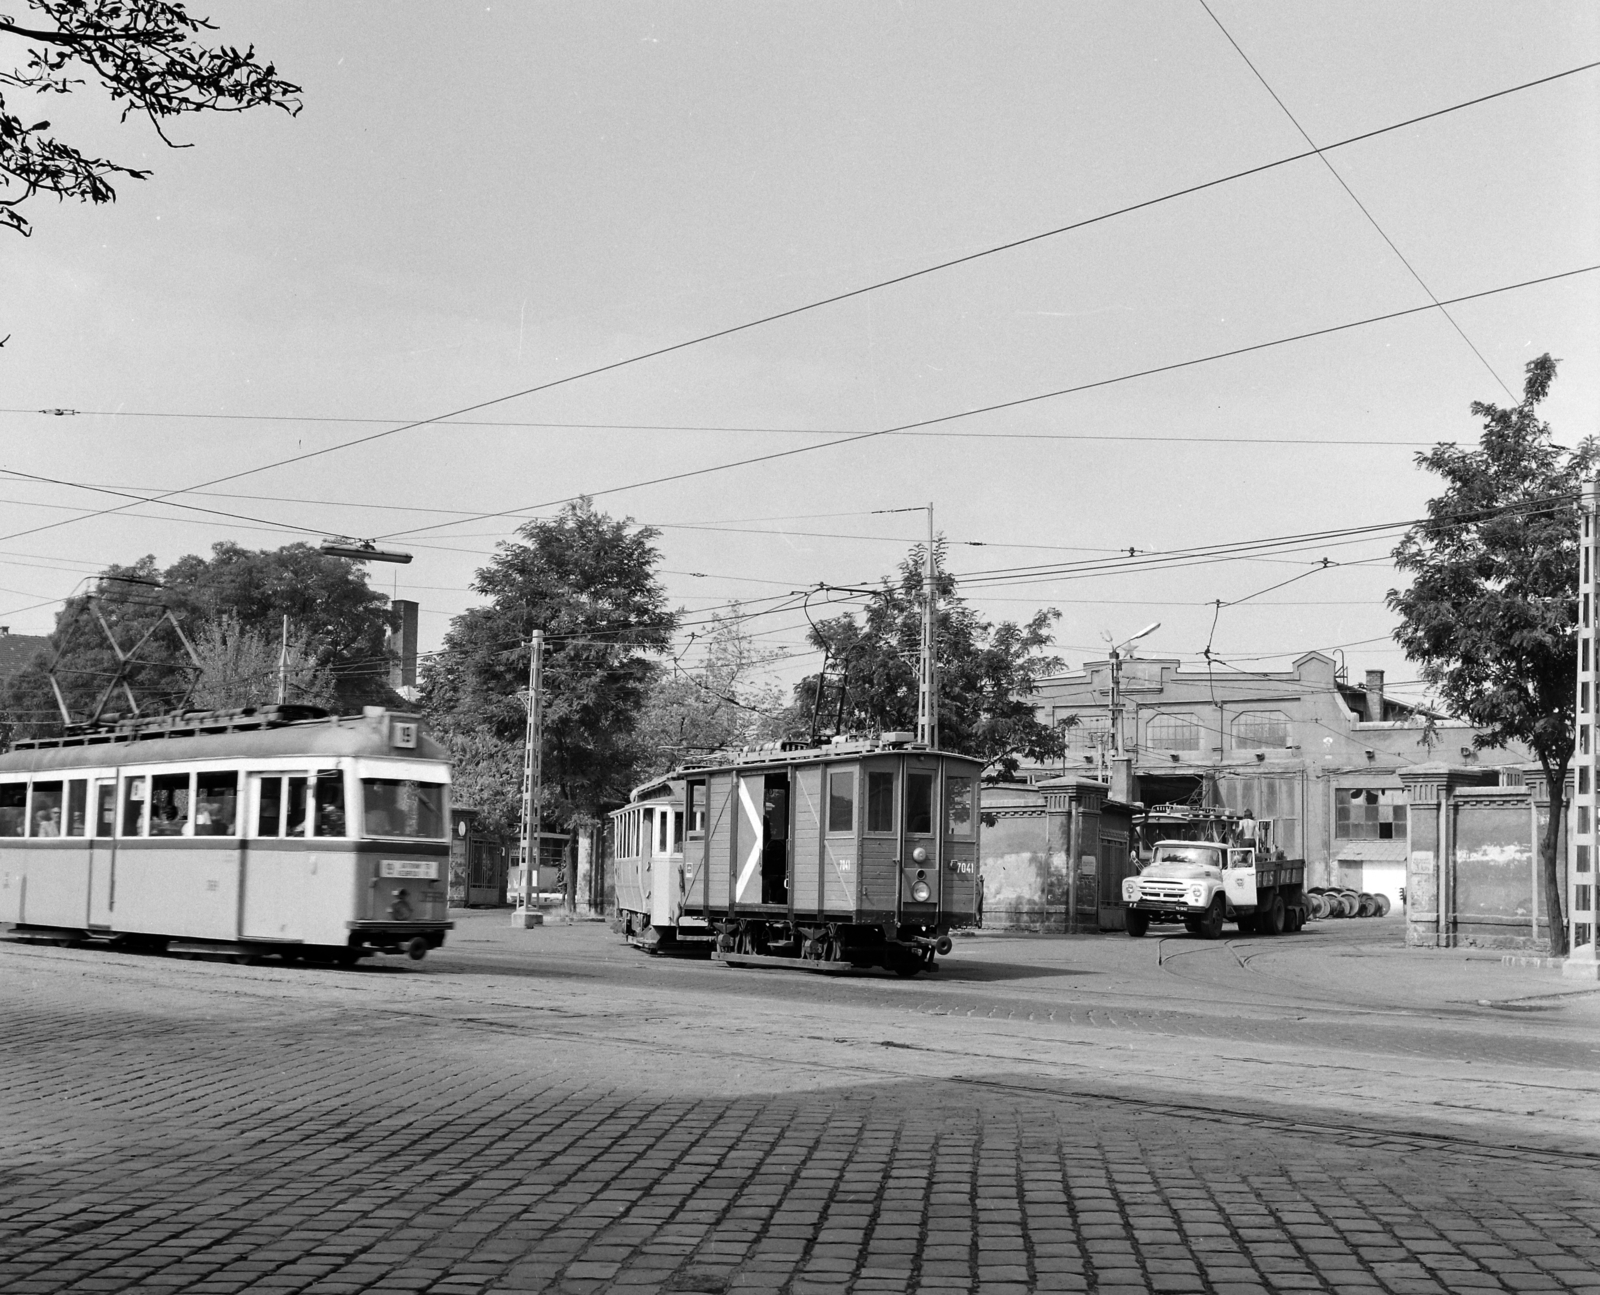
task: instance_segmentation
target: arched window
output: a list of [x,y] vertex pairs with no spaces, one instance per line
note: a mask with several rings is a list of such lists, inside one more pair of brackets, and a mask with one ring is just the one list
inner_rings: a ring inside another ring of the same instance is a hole
[[1180,712],[1161,712],[1152,715],[1147,723],[1146,736],[1147,745],[1154,748],[1173,751],[1198,751],[1201,747],[1201,726],[1195,714]]
[[1249,711],[1238,714],[1232,721],[1233,746],[1240,748],[1287,748],[1290,744],[1290,728],[1289,717],[1284,712],[1273,710],[1269,711]]

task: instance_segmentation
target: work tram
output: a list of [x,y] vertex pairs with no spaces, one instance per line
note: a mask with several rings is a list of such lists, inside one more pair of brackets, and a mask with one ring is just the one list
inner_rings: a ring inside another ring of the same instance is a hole
[[720,759],[642,787],[612,819],[619,926],[632,942],[647,949],[700,944],[726,964],[836,972],[879,967],[907,976],[936,967],[935,958],[951,952],[950,932],[977,924],[980,762],[912,742],[909,734],[888,733],[871,740],[836,739],[823,748],[781,744]]
[[272,707],[132,719],[51,739],[20,742],[0,759],[0,919],[16,932],[114,940],[125,945],[241,955],[273,954],[348,965],[376,951],[420,958],[443,943],[446,934],[450,766],[441,747],[422,733],[418,717],[368,706],[360,717],[335,717],[311,707]]

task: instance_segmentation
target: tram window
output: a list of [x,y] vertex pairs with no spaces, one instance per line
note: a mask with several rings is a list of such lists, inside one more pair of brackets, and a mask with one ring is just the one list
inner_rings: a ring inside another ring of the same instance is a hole
[[318,770],[315,781],[315,836],[320,837],[342,837],[346,835],[344,784],[342,770]]
[[303,837],[307,835],[307,778],[303,776],[292,776],[287,779],[287,814],[284,835],[292,837]]
[[236,834],[238,775],[232,771],[199,772],[196,777],[195,835],[231,836]]
[[108,838],[113,836],[115,831],[116,785],[114,781],[108,780],[96,782],[96,810],[95,833],[97,837]]
[[672,852],[677,853],[682,853],[683,843],[684,815],[682,811],[673,811],[673,831]]
[[946,779],[947,834],[952,837],[971,837],[973,830],[973,780],[968,777],[952,777]]
[[853,771],[832,771],[829,775],[828,821],[828,833],[850,833],[854,831],[855,780]]
[[87,832],[87,795],[88,783],[86,779],[76,779],[68,782],[67,787],[68,791],[65,821],[65,835],[73,837],[84,837]]
[[122,829],[122,836],[133,837],[143,835],[143,830],[147,796],[147,779],[143,776],[129,777],[124,780],[124,809]]
[[62,833],[63,784],[59,781],[43,782],[37,781],[33,784],[33,797],[31,810],[29,835],[33,837],[60,837]]
[[363,811],[366,836],[436,839],[444,836],[444,785],[406,780],[368,778],[362,780]]
[[667,854],[669,850],[669,835],[670,825],[668,812],[664,809],[659,809],[656,814],[658,830],[658,853]]
[[704,784],[690,782],[686,784],[685,792],[686,802],[686,820],[690,837],[703,836],[705,831],[705,820],[704,801],[705,789]]
[[894,776],[892,772],[868,772],[867,777],[867,802],[866,831],[871,832],[888,833],[894,831]]
[[187,772],[151,776],[151,806],[148,832],[150,836],[182,836],[190,821],[190,776]]
[[0,837],[20,837],[24,835],[27,783],[17,782],[0,785]]
[[275,776],[260,776],[259,783],[256,836],[263,838],[274,838],[282,835],[283,788],[284,778]]
[[906,812],[906,833],[916,835],[931,835],[932,828],[933,775],[929,773],[910,773],[907,777]]

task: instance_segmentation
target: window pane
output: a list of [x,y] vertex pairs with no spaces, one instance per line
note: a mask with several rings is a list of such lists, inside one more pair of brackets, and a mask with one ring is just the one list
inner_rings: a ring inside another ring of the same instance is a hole
[[950,837],[967,837],[972,834],[973,816],[972,796],[973,780],[967,777],[948,777],[946,781],[948,833]]
[[[438,839],[446,835],[443,819],[444,786],[440,784],[388,779],[362,779],[365,835],[422,839]],[[625,834],[628,855],[638,853],[636,839],[630,829]],[[628,820],[634,816],[625,816],[624,823],[631,827]]]
[[854,812],[855,776],[852,770],[829,772],[829,785],[828,832],[833,833],[850,833],[854,831]]
[[150,818],[148,832],[150,836],[181,836],[189,822],[190,810],[189,774],[185,773],[154,775],[151,782]]
[[231,836],[236,834],[238,776],[235,771],[205,772],[197,775],[195,835]]
[[26,782],[0,784],[0,837],[20,837],[24,835],[24,830],[26,807]]
[[34,782],[30,829],[29,835],[36,837],[60,837],[62,832],[63,783],[59,781]]
[[682,853],[684,829],[684,811],[673,811],[673,834],[672,851],[676,853]]
[[319,837],[342,837],[346,835],[344,794],[344,781],[341,770],[324,770],[317,773],[315,784],[315,835]]
[[87,831],[87,799],[88,783],[86,779],[78,779],[68,782],[68,799],[66,820],[68,836],[79,837],[85,836]]
[[892,772],[870,772],[867,776],[867,815],[866,830],[870,832],[894,832],[894,776]]
[[1147,741],[1150,746],[1166,750],[1183,751],[1199,751],[1201,744],[1201,728],[1194,715],[1187,713],[1171,713],[1152,715],[1147,728]]
[[910,773],[907,778],[906,813],[906,830],[909,835],[932,835],[932,805],[933,775],[929,773]]
[[280,836],[283,802],[283,788],[284,780],[280,777],[261,777],[259,781],[259,797],[256,836],[264,838],[271,838]]
[[292,837],[303,837],[307,835],[307,779],[303,776],[292,776],[287,779],[287,823],[285,835]]
[[115,781],[99,782],[96,789],[96,809],[95,832],[96,837],[108,838],[114,835],[115,827],[116,788]]

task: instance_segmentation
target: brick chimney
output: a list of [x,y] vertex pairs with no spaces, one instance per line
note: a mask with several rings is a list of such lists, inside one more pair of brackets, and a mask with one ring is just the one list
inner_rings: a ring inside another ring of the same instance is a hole
[[1379,722],[1383,721],[1384,704],[1383,699],[1384,671],[1368,669],[1365,674],[1366,714],[1365,718],[1367,722]]

